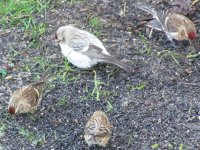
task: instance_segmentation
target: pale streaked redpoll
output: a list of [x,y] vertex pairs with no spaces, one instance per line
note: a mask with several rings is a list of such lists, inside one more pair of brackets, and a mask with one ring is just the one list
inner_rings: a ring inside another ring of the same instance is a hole
[[42,98],[42,91],[44,86],[47,81],[48,77],[47,76],[47,72],[45,72],[43,76],[37,81],[36,82],[29,85],[24,86],[15,91],[12,95],[9,102],[8,108],[8,112],[13,115],[19,114],[21,113],[34,112],[39,104]]
[[111,130],[111,126],[109,121],[105,113],[101,111],[96,111],[92,116],[87,123],[85,127],[84,133],[84,137],[87,144],[90,146],[94,144],[105,147],[107,144],[110,138]]
[[127,71],[132,72],[134,71],[132,67],[130,65],[126,64],[123,62],[112,56],[106,49],[100,40],[95,36],[86,31],[82,30],[79,29],[70,25],[66,25],[68,26],[63,26],[58,29],[55,35],[55,42],[58,42],[60,46],[62,53],[68,60],[70,62],[74,65],[79,68],[87,69],[90,68],[99,63],[106,63],[113,64]]

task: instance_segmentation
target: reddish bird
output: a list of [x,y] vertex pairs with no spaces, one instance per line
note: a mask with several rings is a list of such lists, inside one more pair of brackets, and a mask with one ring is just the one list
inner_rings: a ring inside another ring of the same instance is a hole
[[174,39],[178,41],[187,40],[191,41],[195,39],[197,37],[196,30],[196,29],[192,21],[186,17],[182,15],[167,11],[158,11],[155,9],[148,6],[138,5],[136,7],[153,15],[154,20],[148,24],[154,29],[161,30],[165,32],[169,40],[171,41]]
[[42,91],[44,86],[47,81],[48,77],[47,76],[47,72],[45,72],[43,76],[36,82],[26,86],[24,86],[15,91],[12,95],[9,102],[8,108],[8,112],[13,115],[19,114],[21,113],[34,112],[39,104],[41,100],[42,96]]

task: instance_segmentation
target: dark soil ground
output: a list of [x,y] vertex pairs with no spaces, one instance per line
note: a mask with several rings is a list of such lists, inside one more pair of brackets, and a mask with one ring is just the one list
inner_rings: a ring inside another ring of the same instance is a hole
[[[200,57],[190,59],[186,57],[190,52],[195,54],[199,52],[199,39],[193,42],[191,47],[187,41],[179,42],[174,43],[178,46],[174,49],[163,32],[153,32],[153,38],[148,39],[148,28],[143,25],[139,26],[138,20],[149,16],[145,13],[134,8],[135,1],[127,0],[126,12],[125,16],[120,16],[121,9],[123,11],[124,2],[120,1],[102,0],[96,1],[79,2],[72,4],[65,3],[59,4],[52,2],[52,8],[46,12],[47,33],[38,40],[42,43],[36,48],[30,47],[31,38],[23,35],[20,27],[13,28],[1,33],[0,58],[1,64],[12,63],[17,66],[8,73],[16,79],[10,80],[2,78],[0,81],[0,108],[1,112],[0,117],[1,127],[0,144],[3,150],[16,150],[20,149],[29,150],[50,150],[107,149],[140,150],[159,149],[179,149],[196,150],[200,149]],[[59,47],[54,45],[49,37],[53,33],[61,26],[67,24],[76,24],[76,26],[92,33],[100,33],[98,37],[102,40],[106,48],[112,53],[127,60],[137,69],[134,74],[128,73],[112,65],[103,64],[95,67],[97,78],[101,83],[98,87],[100,94],[100,99],[96,100],[97,96],[92,93],[94,86],[94,72],[85,70],[78,69],[70,64],[71,69],[68,71],[65,69],[64,60]],[[7,105],[12,91],[37,79],[50,64],[56,74],[44,92],[43,100],[35,114],[25,114],[19,115],[14,118],[7,112]],[[106,112],[109,119],[113,126],[111,138],[106,148],[96,146],[88,147],[84,140],[83,135],[84,127],[89,118],[95,110],[102,110]],[[196,11],[191,11],[188,17],[196,22],[197,31],[199,32],[200,28],[200,24],[198,20],[200,17],[200,7],[197,5]],[[102,23],[101,27],[92,26],[89,20],[92,17],[97,17]],[[44,16],[35,16],[38,22],[44,22]]]

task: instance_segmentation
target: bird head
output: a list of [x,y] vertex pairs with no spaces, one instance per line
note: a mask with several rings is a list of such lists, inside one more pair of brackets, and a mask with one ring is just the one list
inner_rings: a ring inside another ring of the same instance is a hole
[[11,115],[15,115],[21,112],[18,111],[22,109],[23,109],[23,105],[19,103],[14,103],[16,102],[12,99],[8,106],[8,111]]
[[11,106],[8,107],[8,112],[12,115],[14,115],[16,112],[15,107]]
[[89,134],[85,134],[84,137],[85,140],[88,145],[90,146],[94,144],[96,144],[96,142],[94,136]]
[[63,26],[59,28],[56,32],[54,36],[55,41],[54,39],[54,41],[58,43],[64,40],[65,40],[65,31],[68,31],[69,29],[68,30],[69,26]]
[[194,40],[197,36],[197,35],[195,31],[191,31],[187,33],[187,34],[189,40]]

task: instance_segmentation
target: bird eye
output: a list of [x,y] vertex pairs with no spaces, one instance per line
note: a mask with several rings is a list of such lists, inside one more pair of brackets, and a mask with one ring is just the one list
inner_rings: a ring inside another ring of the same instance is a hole
[[58,38],[57,33],[55,33],[55,38],[57,41]]
[[100,127],[99,130],[101,132],[108,132],[108,129],[105,127]]

